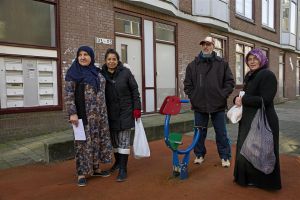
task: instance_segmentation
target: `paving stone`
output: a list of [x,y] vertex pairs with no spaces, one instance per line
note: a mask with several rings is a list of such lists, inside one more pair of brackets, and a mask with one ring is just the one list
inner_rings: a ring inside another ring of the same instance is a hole
[[[49,162],[71,158],[74,156],[73,141],[73,133],[70,126],[70,129],[59,132],[56,132],[31,138],[27,138],[23,140],[17,140],[0,144],[0,169],[37,162],[42,162],[44,161]],[[276,105],[276,110],[280,121],[280,131],[279,135],[280,139],[280,152],[283,153],[295,156],[300,156],[300,119],[299,115],[300,111],[300,100],[296,100]],[[161,115],[151,115],[143,117],[143,122],[147,135],[149,141],[160,139],[164,137],[164,124],[165,116]],[[186,112],[181,114],[176,115],[171,118],[170,130],[175,132],[186,133],[189,135],[193,136],[193,120],[194,116],[193,112]],[[227,124],[227,131],[232,144],[236,143],[238,131],[238,124]],[[207,139],[211,140],[215,140],[215,135],[214,130],[212,127],[208,129]],[[132,130],[132,141],[134,134],[134,130]]]
[[13,166],[9,164],[9,163],[4,160],[1,160],[0,158],[0,171],[2,169],[6,169],[12,167],[13,167]]
[[14,160],[6,161],[12,166],[20,166],[33,163],[36,163],[34,160],[28,157],[25,157],[25,158]]

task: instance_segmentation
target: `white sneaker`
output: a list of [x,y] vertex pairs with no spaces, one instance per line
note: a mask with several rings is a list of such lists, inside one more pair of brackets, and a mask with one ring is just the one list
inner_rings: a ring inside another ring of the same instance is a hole
[[226,168],[230,167],[230,162],[228,158],[227,160],[221,159],[222,167],[226,167]]
[[204,157],[200,156],[201,157],[196,157],[194,161],[194,164],[200,164],[204,162]]

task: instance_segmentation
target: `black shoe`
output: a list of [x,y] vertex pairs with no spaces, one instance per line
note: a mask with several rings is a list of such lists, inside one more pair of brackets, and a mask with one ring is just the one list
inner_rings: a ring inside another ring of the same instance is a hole
[[117,180],[115,181],[120,182],[126,181],[127,177],[127,170],[123,169],[121,169],[120,168],[119,173],[117,177]]
[[87,185],[87,181],[86,178],[79,178],[77,183],[79,187],[83,187]]
[[256,185],[250,182],[246,184],[248,185],[246,186],[252,187],[256,187]]
[[107,177],[111,175],[110,172],[110,170],[104,170],[100,172],[95,172],[91,175],[94,176]]
[[119,173],[117,177],[117,181],[116,179],[117,182],[122,182],[126,180],[127,178],[127,169],[128,155],[126,154],[119,154],[119,163],[120,167],[119,169]]
[[115,161],[113,165],[110,169],[110,173],[112,173],[120,168],[120,157],[119,159],[120,154],[118,153],[114,153]]
[[180,172],[176,171],[173,171],[173,177],[179,177],[180,176]]

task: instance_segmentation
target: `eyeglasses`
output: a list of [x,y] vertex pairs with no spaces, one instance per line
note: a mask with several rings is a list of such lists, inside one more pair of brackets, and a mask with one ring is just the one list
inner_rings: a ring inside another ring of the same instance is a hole
[[211,46],[213,44],[211,43],[203,43],[202,46]]
[[247,60],[247,62],[260,62],[259,59],[255,58],[257,57],[251,57],[253,58],[249,57]]

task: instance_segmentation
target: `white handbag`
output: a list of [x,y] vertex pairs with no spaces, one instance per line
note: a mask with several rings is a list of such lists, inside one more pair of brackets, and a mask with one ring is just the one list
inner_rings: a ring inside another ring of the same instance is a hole
[[134,157],[137,159],[146,157],[150,157],[150,151],[149,146],[144,129],[141,118],[140,118],[136,120],[135,121],[135,134],[133,144],[133,149]]

